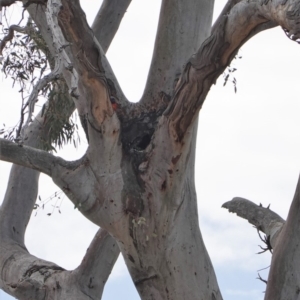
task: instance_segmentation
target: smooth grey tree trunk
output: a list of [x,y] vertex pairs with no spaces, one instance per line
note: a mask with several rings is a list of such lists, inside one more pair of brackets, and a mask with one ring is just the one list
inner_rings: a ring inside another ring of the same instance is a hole
[[[24,234],[36,194],[34,189],[30,195],[31,208],[27,206],[28,215],[21,225],[16,217],[16,228],[9,220],[9,216],[14,214],[14,208],[8,200],[1,209],[3,226],[0,233],[6,253],[0,256],[0,264],[5,271],[2,275],[0,283],[2,288],[21,299],[100,299],[105,281],[119,251],[111,252],[116,242],[124,258],[133,281],[142,299],[155,299],[218,300],[222,299],[215,274],[199,230],[194,179],[194,171],[197,117],[211,86],[230,63],[241,45],[258,32],[277,25],[283,26],[291,39],[300,39],[299,15],[300,1],[285,0],[269,1],[241,0],[229,1],[212,29],[210,36],[213,1],[203,0],[163,0],[152,62],[144,94],[140,102],[136,104],[130,103],[124,96],[104,54],[97,33],[103,23],[97,20],[93,27],[96,33],[89,28],[78,0],[48,0],[46,5],[38,7],[39,14],[32,14],[46,40],[55,51],[58,67],[67,82],[76,107],[82,119],[90,144],[84,156],[77,161],[69,162],[53,155],[26,145],[21,146],[0,138],[0,159],[13,162],[45,173],[60,187],[84,216],[108,232],[100,232],[93,242],[91,248],[79,269],[71,273],[66,272],[54,264],[36,260],[27,253],[23,242]],[[266,232],[274,233],[275,251],[280,248],[281,233],[275,238],[278,227],[261,222],[261,226]],[[125,1],[118,7],[118,2],[112,1],[111,5],[120,8],[124,12],[130,2]],[[112,37],[122,18],[111,16],[117,22],[111,31]],[[97,18],[111,10],[102,6]],[[90,283],[93,276],[98,288],[92,289]],[[272,300],[273,294],[267,291],[265,299]],[[288,262],[299,258],[297,250],[294,258],[288,257]],[[8,257],[9,252],[16,252],[16,256]],[[282,284],[280,290],[287,295]],[[14,171],[11,180],[15,184]],[[110,263],[102,263],[106,258]],[[244,210],[237,210],[241,215]],[[279,223],[284,221],[275,218]]]

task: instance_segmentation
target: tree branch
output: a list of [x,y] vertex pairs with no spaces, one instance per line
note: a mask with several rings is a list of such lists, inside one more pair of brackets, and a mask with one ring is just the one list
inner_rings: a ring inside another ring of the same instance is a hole
[[208,37],[210,31],[203,31],[204,24],[211,23],[212,17],[212,8],[214,4],[214,0],[208,1],[203,1],[193,0],[183,1],[179,0],[173,1],[164,0],[162,2],[159,20],[153,55],[151,64],[145,89],[141,102],[154,107],[165,106],[169,103],[169,98],[173,96],[174,88],[183,70],[184,65],[192,54],[195,53],[200,44]]
[[32,120],[32,115],[34,111],[34,107],[38,96],[40,91],[49,83],[54,80],[59,78],[60,74],[59,66],[57,63],[56,65],[53,71],[52,71],[47,75],[46,75],[37,82],[38,83],[33,86],[33,89],[24,107],[24,108],[28,106],[28,113],[27,120],[25,124],[27,127]]
[[95,36],[98,40],[105,54],[106,53],[114,37],[125,14],[132,0],[104,0],[98,12],[92,25],[92,29],[94,32]]
[[[1,273],[0,286],[3,290],[19,299],[33,299],[40,300],[45,299],[46,291],[44,284],[46,280],[47,276],[57,276],[59,277],[63,269],[53,263],[38,259],[27,252],[27,250],[14,243],[11,241],[6,241],[1,238],[1,250],[0,261],[2,266],[6,269]],[[0,217],[5,212],[0,209]],[[29,290],[28,287],[32,287]]]
[[[0,267],[5,266],[5,272],[2,272],[0,278],[0,287],[10,294],[18,298],[24,297],[24,293],[28,295],[28,299],[44,299],[45,293],[47,289],[53,294],[58,293],[62,299],[90,299],[88,295],[94,294],[96,299],[102,294],[105,283],[117,258],[119,251],[112,236],[100,233],[96,236],[90,248],[86,255],[83,263],[83,267],[78,268],[82,271],[72,272],[66,271],[54,264],[38,259],[30,254],[25,250],[24,239],[25,230],[31,214],[37,195],[37,189],[39,172],[26,168],[14,165],[12,169],[4,201],[0,209]],[[24,129],[25,143],[32,145],[36,147],[40,145],[40,139],[47,137],[48,128],[51,124],[46,123],[40,113],[36,118],[28,127]],[[93,275],[92,284],[84,269],[89,262],[90,268],[90,273]],[[69,117],[73,110],[70,106],[70,111],[64,111]],[[67,285],[69,289],[59,288],[60,285]],[[13,144],[14,147],[19,147],[21,151],[24,147]],[[34,287],[34,289],[27,290],[28,286]],[[10,259],[13,252],[14,254],[14,260]],[[2,152],[2,148],[0,144],[0,152]],[[78,298],[78,295],[82,295],[82,298]],[[95,261],[94,265],[91,260]],[[43,283],[47,280],[47,284]]]
[[[24,6],[24,7],[28,7],[32,4],[41,4],[45,5],[45,4],[47,0],[26,0],[28,1],[23,0],[0,0],[0,15],[2,11],[3,6],[4,7],[6,7],[10,6],[19,1],[21,2],[22,1]],[[2,24],[1,21],[1,17],[0,20],[0,24]]]
[[300,270],[299,266],[300,256],[300,246],[299,248],[300,240],[299,234],[300,222],[300,177],[299,177],[295,193],[286,222],[278,238],[278,240],[273,252],[271,265],[265,297],[265,300],[271,300],[292,299],[299,294],[299,286]]
[[[28,293],[28,299],[43,299],[47,290],[53,294],[58,293],[62,299],[80,299],[85,300],[90,298],[85,295],[95,294],[95,299],[102,294],[105,282],[110,273],[119,252],[112,237],[102,232],[97,234],[82,264],[75,273],[66,271],[54,264],[43,260],[38,259],[27,252],[24,243],[24,235],[37,195],[37,191],[39,172],[13,164],[5,198],[0,208],[0,266],[1,270],[5,265],[5,272],[1,272],[0,281],[0,287],[10,294],[21,299],[24,295]],[[25,142],[36,147],[40,145],[39,141],[43,136],[47,136],[48,128],[51,124],[45,123],[40,113],[33,122],[24,130]],[[86,292],[88,286],[90,290],[91,283],[85,269],[89,263],[90,267],[90,274],[94,274],[92,282],[93,289]],[[68,290],[59,286],[64,284],[68,286]],[[70,108],[69,115],[74,110]],[[28,290],[28,285],[33,288]],[[91,260],[95,260],[94,265]],[[80,287],[76,284],[80,282]],[[80,294],[83,298],[78,298]]]
[[94,238],[92,242],[87,250],[87,252],[80,265],[73,273],[76,279],[77,278],[82,290],[88,290],[90,295],[100,299],[106,282],[117,259],[120,252],[119,248],[116,242],[110,235],[106,230],[99,229]]
[[[273,27],[275,23],[287,29],[293,36],[297,37],[300,31],[300,26],[293,16],[296,15],[299,8],[299,3],[291,0],[277,1],[267,1],[261,4],[260,1],[252,0],[243,0],[232,6],[228,7],[232,9],[227,14],[220,17],[217,22],[211,35],[202,45],[195,55],[191,57],[175,89],[175,95],[164,114],[168,118],[170,126],[170,133],[175,141],[181,141],[187,129],[194,120],[204,101],[211,86],[230,63],[241,46],[251,37],[256,33],[269,27]],[[282,13],[277,13],[279,8]],[[278,1],[282,5],[277,5]]]
[[[75,103],[85,132],[88,139],[88,132],[86,116],[88,112],[87,111],[85,105],[85,97],[84,93],[78,92],[78,87],[74,79],[74,75],[70,72],[73,68],[72,64],[71,64],[61,70],[65,80],[68,86],[71,96],[69,97],[75,97],[72,99],[76,99]],[[54,48],[53,39],[51,32],[48,28],[47,20],[45,12],[45,7],[43,6],[32,5],[27,8],[28,12],[30,13],[31,17],[37,25],[48,47],[52,57],[56,57],[56,64],[58,55],[56,53],[56,49]],[[107,61],[105,56],[103,56],[103,63],[105,66],[107,76],[113,80],[116,84],[117,95],[122,95],[118,98],[123,99],[123,94],[118,88],[118,84],[110,67]],[[105,27],[109,28],[110,24],[104,24]],[[98,35],[100,39],[104,36]],[[105,29],[104,32],[108,32],[108,29]],[[103,13],[103,18],[106,18]],[[108,35],[112,38],[114,36]],[[67,49],[63,49],[66,51]],[[100,33],[103,34],[103,32]]]
[[[37,259],[24,251],[24,235],[37,195],[37,189],[39,172],[13,164],[5,198],[0,209],[0,266],[6,266],[5,273],[1,272],[0,285],[4,290],[12,295],[16,296],[29,279],[30,284],[38,288],[44,288],[44,284],[41,286],[33,285],[30,278],[25,279],[23,276],[26,270],[31,269],[34,264],[48,265],[41,260],[37,264]],[[116,259],[117,253],[118,250],[114,247],[112,251],[108,251],[106,245],[113,243],[113,238],[109,236],[104,239],[99,239],[97,235],[90,249],[95,249],[98,247],[98,253],[99,259],[92,257],[98,261],[103,261],[100,243],[109,254],[107,257],[107,262],[103,268],[98,264],[91,265],[91,273],[95,274],[93,281],[93,285],[100,287],[95,289],[99,295],[102,294],[104,284],[101,280],[97,278],[97,273],[103,279],[107,278]],[[28,127],[22,130],[25,144],[35,147],[40,147],[43,139],[47,140],[49,128],[51,127],[51,123],[44,121],[45,114],[40,113]],[[38,25],[43,37],[46,41],[52,56],[56,56],[51,35],[47,25],[43,6],[32,5],[27,7],[32,17]],[[74,296],[77,290],[71,282],[71,278],[76,276],[68,276],[69,272],[62,272],[62,278],[57,278],[57,271],[55,271],[56,275],[51,279],[54,280],[54,291],[57,287],[55,276],[60,282],[63,278],[69,282],[70,290],[74,289]],[[74,109],[71,105],[67,105],[67,111],[63,112],[68,120]],[[11,253],[15,253],[15,260],[9,264]],[[84,261],[91,261],[88,251]],[[76,280],[83,282],[77,273]],[[37,295],[31,296],[30,299],[38,299]],[[68,295],[65,299],[73,299],[72,295]],[[64,75],[68,74],[68,70],[63,70]],[[13,282],[23,282],[18,286]],[[70,76],[65,76],[67,80],[70,80]],[[40,282],[45,283],[42,277]],[[54,264],[53,270],[57,270]],[[79,291],[76,296],[78,300]],[[36,276],[38,274],[32,273]]]
[[[99,119],[100,124],[106,117],[112,116],[113,110],[110,104],[109,96],[104,69],[101,63],[101,56],[100,49],[96,46],[93,34],[87,23],[86,19],[83,17],[83,13],[78,2],[70,3],[66,1],[53,0],[48,3],[47,22],[51,29],[56,50],[59,55],[61,61],[71,72],[71,87],[74,97],[78,99],[80,94],[82,94],[82,100],[91,102],[95,101],[96,93],[98,96],[100,114]],[[79,86],[86,87],[87,91],[78,89]],[[89,105],[88,103],[81,103],[84,108]],[[91,115],[91,121],[96,127],[95,122]],[[104,109],[107,113],[101,113]]]
[[[20,245],[24,245],[24,234],[37,197],[39,172],[34,170],[22,167],[17,165],[13,165],[11,171],[5,197],[1,207],[5,213],[0,217],[1,227],[0,233],[6,235],[9,239],[16,240]],[[49,133],[53,125],[51,122],[46,122],[45,119],[46,114],[41,111],[29,125],[23,127],[21,140],[24,145],[30,146],[36,148],[41,148],[45,140],[51,144],[54,135]],[[65,109],[61,111],[60,117],[68,119],[74,110],[74,106],[70,105],[65,105]],[[14,227],[18,234],[11,230],[10,224],[14,224]],[[31,189],[27,189],[29,185]]]
[[85,108],[89,119],[89,123],[100,131],[101,126],[105,119],[110,119],[114,113],[111,103],[112,96],[116,102],[125,101],[116,81],[112,81],[109,77],[111,73],[108,67],[107,61],[99,44],[92,31],[88,25],[83,12],[78,1],[57,0],[53,0],[48,2],[47,22],[52,30],[53,37],[57,50],[62,62],[68,69],[71,64],[74,69],[72,69],[73,82],[71,88],[77,90],[82,94],[82,98],[86,101],[82,104]]
[[243,0],[228,0],[224,7],[223,7],[222,11],[213,25],[212,28],[211,32],[213,33],[222,22],[224,16],[228,15],[233,7],[238,3],[242,1]]
[[52,173],[54,168],[58,166],[69,168],[74,168],[75,165],[74,162],[68,162],[59,157],[56,157],[48,152],[37,149],[20,144],[17,144],[5,139],[0,138],[0,160],[13,163],[39,171],[44,173],[52,177]]
[[[30,5],[27,9],[35,23],[38,27],[53,57],[60,57],[60,64],[64,65],[62,71],[72,96],[75,100],[75,104],[80,116],[84,119],[88,113],[85,99],[90,98],[87,91],[82,89],[82,85],[78,81],[78,76],[75,66],[72,61],[73,55],[70,47],[60,47],[63,45],[71,45],[63,36],[56,21],[55,27],[57,30],[52,34],[51,30],[49,30],[48,19],[46,15],[46,11],[45,6],[37,5]],[[99,62],[101,59],[102,66],[105,73],[105,77],[109,86],[110,92],[114,99],[117,103],[119,108],[128,106],[129,104],[121,89],[108,61],[97,40],[94,36],[94,34],[88,26],[84,18],[83,23],[86,23],[83,30],[79,33],[81,41],[81,36],[88,36],[89,41],[95,44],[94,50],[96,54],[100,53]],[[77,2],[77,8],[76,17],[80,18],[83,13]],[[90,60],[85,59],[84,62],[91,66]],[[56,42],[53,44],[53,35]],[[109,23],[105,25],[109,28]],[[80,53],[82,54],[82,50],[80,47]],[[96,64],[95,68],[97,69],[98,65]],[[76,52],[74,56],[78,56]]]
[[285,222],[280,216],[268,208],[265,208],[260,205],[259,206],[252,202],[243,198],[237,197],[223,204],[222,207],[228,209],[230,212],[235,213],[240,217],[246,219],[250,224],[254,225],[257,229],[261,231],[270,237],[270,243],[273,249],[276,243],[279,234]]
[[2,55],[2,52],[7,43],[7,42],[11,41],[14,37],[14,32],[17,31],[17,32],[30,34],[30,30],[31,31],[29,27],[23,27],[16,25],[12,25],[8,28],[8,32],[6,36],[1,40],[0,45],[0,55]]
[[0,11],[1,11],[3,6],[4,7],[10,6],[16,2],[18,1],[22,1],[20,0],[0,0]]
[[[93,265],[90,274],[82,274],[76,271],[67,271],[51,262],[39,259],[29,254],[25,249],[21,248],[17,245],[7,241],[4,248],[1,244],[1,253],[0,260],[5,266],[5,270],[1,272],[0,287],[18,299],[26,299],[43,300],[47,298],[56,299],[76,299],[80,300],[101,299],[98,297],[102,294],[105,281],[101,281],[109,274],[113,265],[117,257],[114,249],[109,257],[101,273],[102,266],[96,263],[96,267],[101,267],[95,272]],[[103,253],[102,250],[114,243],[113,239],[110,237],[100,241],[103,246],[97,254],[101,257],[109,251]],[[83,279],[87,280],[84,283]],[[92,277],[94,275],[99,277]]]

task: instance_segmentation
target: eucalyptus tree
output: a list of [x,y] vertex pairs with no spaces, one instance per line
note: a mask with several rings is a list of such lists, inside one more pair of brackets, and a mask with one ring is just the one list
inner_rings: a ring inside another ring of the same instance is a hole
[[[36,82],[22,112],[20,125],[12,142],[10,134],[0,140],[0,159],[13,163],[6,194],[0,212],[0,288],[19,299],[100,299],[105,283],[118,256],[121,252],[141,299],[211,299],[218,300],[222,298],[210,259],[202,239],[198,221],[194,176],[195,148],[198,115],[211,86],[230,63],[241,46],[258,32],[280,25],[288,37],[297,42],[300,37],[300,0],[229,0],[216,22],[211,26],[214,0],[186,0],[162,1],[152,60],[143,96],[138,103],[132,103],[125,96],[105,55],[131,0],[104,0],[92,26],[88,25],[78,0],[29,0],[22,3],[31,17],[25,26],[14,25],[10,27],[1,42],[1,54],[17,32],[26,34],[31,42],[30,46],[42,52],[51,71]],[[80,266],[72,271],[67,271],[55,264],[35,257],[27,251],[24,241],[24,234],[37,198],[39,172],[47,174],[68,197],[85,217],[100,227]],[[296,299],[299,292],[299,262],[300,251],[298,246],[299,186],[286,222],[269,209],[257,206],[243,198],[235,198],[223,206],[247,219],[266,235],[266,244],[274,250],[265,299]],[[89,142],[85,155],[77,161],[67,161],[48,152],[55,145],[72,136],[72,122],[69,118],[76,109]],[[48,100],[39,114],[33,114],[38,95],[48,94]],[[1,11],[14,4],[15,0],[0,0]],[[28,73],[18,71],[19,80],[29,80]],[[46,61],[35,60],[37,68]],[[6,71],[10,61],[6,59]]]

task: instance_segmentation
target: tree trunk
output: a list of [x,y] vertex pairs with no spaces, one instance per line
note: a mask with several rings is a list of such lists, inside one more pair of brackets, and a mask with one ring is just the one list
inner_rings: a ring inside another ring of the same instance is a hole
[[[109,102],[99,102],[90,97],[92,110],[88,112],[90,145],[85,158],[71,177],[61,175],[55,182],[64,189],[68,195],[87,218],[109,231],[116,239],[137,289],[142,299],[222,299],[210,259],[205,248],[198,225],[197,206],[194,182],[194,163],[195,157],[196,123],[191,127],[184,140],[175,144],[170,134],[167,118],[161,116],[161,107],[165,102],[160,100],[172,97],[176,75],[182,71],[182,66],[186,59],[208,35],[211,24],[213,2],[191,0],[186,2],[174,1],[170,7],[169,1],[163,1],[158,34],[146,90],[151,89],[151,96],[144,94],[142,102],[151,107],[150,111],[144,111],[138,105],[134,110],[134,116],[122,115],[126,110],[126,104],[116,97],[121,102],[116,114],[110,110]],[[72,21],[75,8],[63,3],[64,9],[58,15],[58,22],[64,30],[63,36],[75,38],[77,29],[70,31],[64,20]],[[109,90],[103,89],[103,79],[97,79],[103,75],[88,71],[93,80],[80,77],[78,81],[89,85],[105,98],[109,97]],[[106,115],[98,114],[96,107],[108,106]],[[84,67],[74,56],[77,51],[75,46],[72,55],[79,70]],[[89,60],[94,61],[89,46],[83,51],[89,51]],[[74,187],[84,180],[85,189]],[[159,78],[157,72],[157,63],[160,67]],[[88,165],[89,169],[82,168],[83,164]],[[162,82],[161,75],[166,79]],[[195,31],[199,36],[195,38]],[[91,43],[86,40],[85,45]],[[62,173],[67,175],[67,170]]]
[[300,289],[300,282],[299,259],[300,255],[299,240],[299,234],[300,217],[299,213],[300,199],[300,178],[299,178],[294,197],[289,212],[287,220],[280,233],[277,239],[277,242],[274,249],[265,297],[266,300],[299,299]]
[[136,177],[136,183],[131,179],[128,183],[128,193],[124,194],[122,198],[124,212],[114,233],[123,255],[135,285],[142,299],[222,299],[210,259],[205,248],[198,225],[197,205],[194,181],[194,167],[195,153],[196,125],[189,133],[185,144],[171,150],[168,143],[170,140],[168,132],[164,130],[154,138],[153,144],[160,147],[154,146],[150,155],[138,165],[129,157],[122,163],[123,167],[122,173],[131,174],[133,169],[138,169],[132,177]]
[[[0,139],[1,152],[0,159],[13,162],[48,174],[65,193],[84,216],[107,231],[117,242],[138,292],[143,300],[155,299],[222,300],[212,265],[202,239],[198,224],[197,205],[194,181],[195,150],[198,113],[211,86],[232,60],[240,46],[258,32],[278,24],[284,27],[292,39],[299,38],[300,28],[295,15],[299,15],[299,2],[283,0],[279,9],[276,1],[230,0],[213,28],[210,37],[205,40],[209,32],[213,5],[212,1],[185,0],[163,1],[154,53],[144,94],[139,104],[129,103],[123,94],[94,33],[88,25],[78,0],[48,0],[46,10],[42,7],[36,22],[50,44],[52,39],[58,65],[65,78],[77,109],[81,115],[89,141],[89,146],[85,155],[77,161],[69,162],[46,152]],[[13,272],[0,279],[7,290],[23,299],[97,299],[102,292],[103,286],[118,251],[109,252],[114,243],[108,234],[100,233],[95,238],[89,255],[78,270],[68,273],[55,265],[39,261],[35,264],[24,248],[23,241],[12,237],[20,232],[24,235],[27,220],[23,225],[16,228],[7,221],[4,225],[3,239],[6,247],[10,242],[7,237],[17,243],[18,257],[20,263],[25,256],[25,262],[21,270],[26,272],[17,272],[15,262]],[[109,258],[110,264],[99,269],[102,254]],[[97,279],[97,289],[91,291],[91,272]],[[2,279],[9,280],[24,279],[20,284],[9,284]],[[14,260],[10,256],[0,262],[4,265]],[[200,42],[204,42],[190,59],[186,60],[198,46]],[[265,229],[270,231],[274,229],[262,222]],[[130,3],[124,0],[123,10]],[[34,195],[30,195],[32,207]],[[50,271],[49,279],[45,269]],[[32,278],[33,272],[37,277]],[[29,289],[33,285],[34,291]]]

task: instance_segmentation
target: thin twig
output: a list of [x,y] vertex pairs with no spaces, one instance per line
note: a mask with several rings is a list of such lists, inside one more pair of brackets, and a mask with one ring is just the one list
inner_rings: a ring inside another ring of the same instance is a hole
[[266,284],[267,284],[267,280],[263,279],[258,272],[258,276],[257,279],[258,279],[265,283]]
[[56,62],[56,64],[54,70],[47,75],[40,79],[34,87],[25,105],[26,108],[28,105],[28,115],[27,120],[25,124],[25,128],[30,123],[32,115],[34,111],[35,104],[40,91],[50,82],[54,80],[59,78],[60,72],[60,67],[59,63]]
[[270,266],[257,270],[257,272],[268,269],[269,268],[271,267]]
[[271,253],[272,254],[273,252],[272,247],[270,243],[270,237],[265,235],[263,239],[262,236],[261,236],[259,231],[260,229],[256,227],[257,231],[258,234],[262,242],[266,244],[266,247],[263,247],[259,245],[259,246],[263,251],[258,252],[257,254],[261,254],[269,250]]

